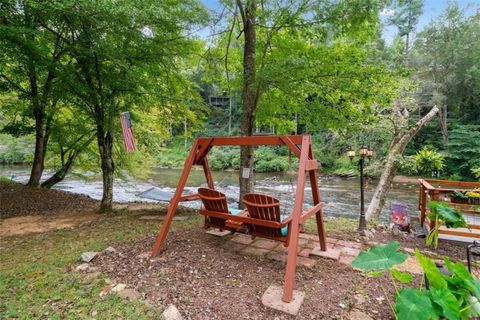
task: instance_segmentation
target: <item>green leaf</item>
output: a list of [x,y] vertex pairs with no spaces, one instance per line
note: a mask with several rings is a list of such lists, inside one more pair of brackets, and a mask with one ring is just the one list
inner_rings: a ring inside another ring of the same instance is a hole
[[443,287],[445,288],[439,289],[431,288],[429,291],[431,300],[441,308],[443,316],[450,320],[460,319],[460,305],[457,299],[450,291],[447,287]]
[[415,250],[416,257],[421,266],[424,271],[429,282],[431,287],[438,289],[440,289],[448,285],[447,284],[440,271],[433,261],[426,257],[422,256],[418,249]]
[[398,320],[426,320],[433,319],[437,318],[430,299],[426,292],[410,288],[406,288],[401,290],[396,302],[395,308],[397,313]]
[[364,270],[386,270],[391,268],[392,266],[403,263],[407,258],[407,254],[399,251],[400,245],[397,241],[393,241],[385,245],[380,245],[372,246],[368,252],[362,251],[352,263],[353,267]]
[[413,277],[410,273],[406,272],[402,272],[394,268],[390,269],[390,272],[394,278],[400,282],[405,284],[407,283],[411,283],[413,279]]
[[465,266],[460,262],[453,264],[450,262],[448,258],[445,258],[444,261],[449,271],[453,274],[453,278],[456,280],[462,280],[456,285],[459,285],[466,289],[473,295],[480,300],[480,281],[472,277],[472,276]]
[[383,275],[384,273],[384,271],[370,271],[372,272],[368,272],[366,275],[369,277],[379,277]]

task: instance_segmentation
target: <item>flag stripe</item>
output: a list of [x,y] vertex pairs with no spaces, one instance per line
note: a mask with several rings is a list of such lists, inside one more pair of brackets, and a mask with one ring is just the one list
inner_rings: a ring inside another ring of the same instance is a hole
[[137,149],[136,148],[130,117],[130,116],[129,112],[123,112],[120,117],[120,121],[122,129],[124,144],[127,152],[133,152]]

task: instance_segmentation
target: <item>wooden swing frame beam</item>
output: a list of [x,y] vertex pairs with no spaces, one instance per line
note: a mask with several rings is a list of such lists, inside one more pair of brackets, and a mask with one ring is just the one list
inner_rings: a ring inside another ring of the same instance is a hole
[[[229,146],[284,145],[288,147],[291,152],[299,158],[299,166],[294,206],[292,211],[289,231],[288,254],[284,280],[284,287],[282,299],[285,302],[292,302],[298,249],[299,244],[300,226],[309,215],[315,214],[320,246],[322,252],[327,250],[324,224],[322,213],[322,205],[319,190],[316,170],[319,166],[314,158],[311,135],[291,135],[289,136],[253,136],[196,138],[185,162],[183,170],[163,223],[152,249],[152,257],[157,256],[165,240],[178,205],[182,201],[190,201],[199,199],[198,195],[182,195],[192,167],[196,165],[201,165],[209,188],[214,189],[214,181],[208,163],[207,155],[213,146]],[[304,195],[307,173],[310,180],[314,207],[307,211],[303,212]],[[230,219],[248,222],[249,218],[236,217],[230,214]]]

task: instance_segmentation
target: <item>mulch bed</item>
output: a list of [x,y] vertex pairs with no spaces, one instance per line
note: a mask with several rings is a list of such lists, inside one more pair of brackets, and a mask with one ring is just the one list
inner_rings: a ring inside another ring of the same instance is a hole
[[393,240],[399,241],[402,248],[409,248],[413,249],[417,248],[421,251],[428,254],[440,256],[448,256],[452,260],[460,260],[465,261],[467,258],[466,247],[471,243],[439,239],[439,244],[437,249],[425,245],[425,238],[421,238],[410,235],[406,236],[402,235],[394,236],[390,230],[386,230],[384,231],[377,231],[374,237],[370,241],[375,242],[386,243]]
[[[231,241],[209,235],[199,227],[183,231],[175,231],[170,233],[159,257],[152,259],[149,255],[155,238],[151,237],[117,248],[115,253],[103,253],[93,260],[93,265],[100,268],[114,283],[123,283],[141,293],[144,299],[154,306],[165,307],[170,304],[175,304],[185,319],[291,319],[289,315],[264,307],[261,302],[261,297],[270,284],[283,285],[284,263],[264,257],[242,255],[234,251]],[[348,266],[332,260],[320,258],[314,268],[310,269],[302,267],[297,268],[296,288],[305,292],[306,297],[298,315],[297,319],[346,319],[351,308],[359,309],[376,319],[392,319],[392,314],[385,298],[385,294],[379,285],[379,279],[365,277]],[[387,294],[392,296],[393,288],[386,285]]]
[[0,217],[5,218],[32,215],[49,215],[61,213],[73,213],[81,211],[96,210],[99,205],[98,201],[86,196],[58,190],[53,190],[27,187],[21,184],[11,182],[8,183],[0,182]]

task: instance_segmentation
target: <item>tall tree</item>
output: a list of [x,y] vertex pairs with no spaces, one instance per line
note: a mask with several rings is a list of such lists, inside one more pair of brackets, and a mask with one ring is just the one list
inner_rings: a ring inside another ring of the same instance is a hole
[[400,37],[405,37],[405,55],[407,55],[410,49],[411,43],[411,38],[420,17],[423,13],[424,0],[398,0],[393,2],[393,15],[389,19],[389,23],[397,27]]
[[138,105],[148,108],[147,101],[148,97],[157,96],[160,100],[164,95],[169,96],[176,93],[176,87],[171,84],[183,76],[176,68],[178,60],[196,48],[186,34],[187,29],[205,21],[206,13],[203,7],[196,0],[160,2],[152,0],[138,1],[129,0],[119,1],[114,0],[104,1],[100,4],[93,0],[65,1],[64,5],[58,8],[59,14],[63,15],[69,31],[69,39],[68,54],[72,57],[70,87],[76,97],[75,101],[92,120],[95,125],[96,136],[99,152],[103,184],[103,193],[100,211],[110,211],[112,207],[113,191],[113,181],[115,168],[114,151],[114,139],[120,112]]
[[[52,118],[60,98],[58,94],[62,90],[58,88],[63,72],[65,49],[64,35],[65,30],[61,23],[52,18],[53,3],[41,1],[27,1],[5,0],[0,5],[0,45],[2,49],[0,56],[0,87],[16,94],[22,99],[28,101],[29,107],[29,116],[33,118],[35,123],[35,151],[28,186],[38,186],[44,169],[44,164],[47,147],[51,132]],[[51,32],[51,28],[55,28],[55,32]]]
[[[381,1],[340,1],[333,3],[326,1],[274,1],[236,0],[234,7],[229,8],[234,17],[228,21],[231,27],[227,29],[225,39],[222,43],[226,44],[225,56],[226,76],[228,83],[232,78],[234,83],[241,78],[242,97],[241,135],[252,135],[256,126],[257,112],[264,102],[264,94],[269,95],[275,87],[279,87],[278,82],[289,90],[288,83],[290,74],[301,75],[301,71],[306,71],[315,64],[308,62],[309,53],[295,51],[290,45],[291,52],[295,52],[295,57],[280,53],[288,46],[285,37],[297,44],[301,41],[295,41],[299,38],[303,39],[303,44],[317,49],[315,53],[323,65],[330,61],[320,59],[323,50],[327,50],[333,40],[352,33],[351,42],[357,36],[363,40],[378,26]],[[246,192],[250,192],[253,186],[252,171],[254,153],[252,147],[242,147],[240,163],[240,201]],[[235,62],[229,58],[239,46],[243,51],[243,63],[241,67],[241,75],[232,75],[230,70],[236,67]],[[309,94],[308,90],[304,90],[300,97],[297,92],[285,93],[289,98],[294,96],[305,101]],[[301,80],[296,83],[299,89]],[[350,106],[356,104],[352,99]],[[316,32],[319,36],[315,37]]]

